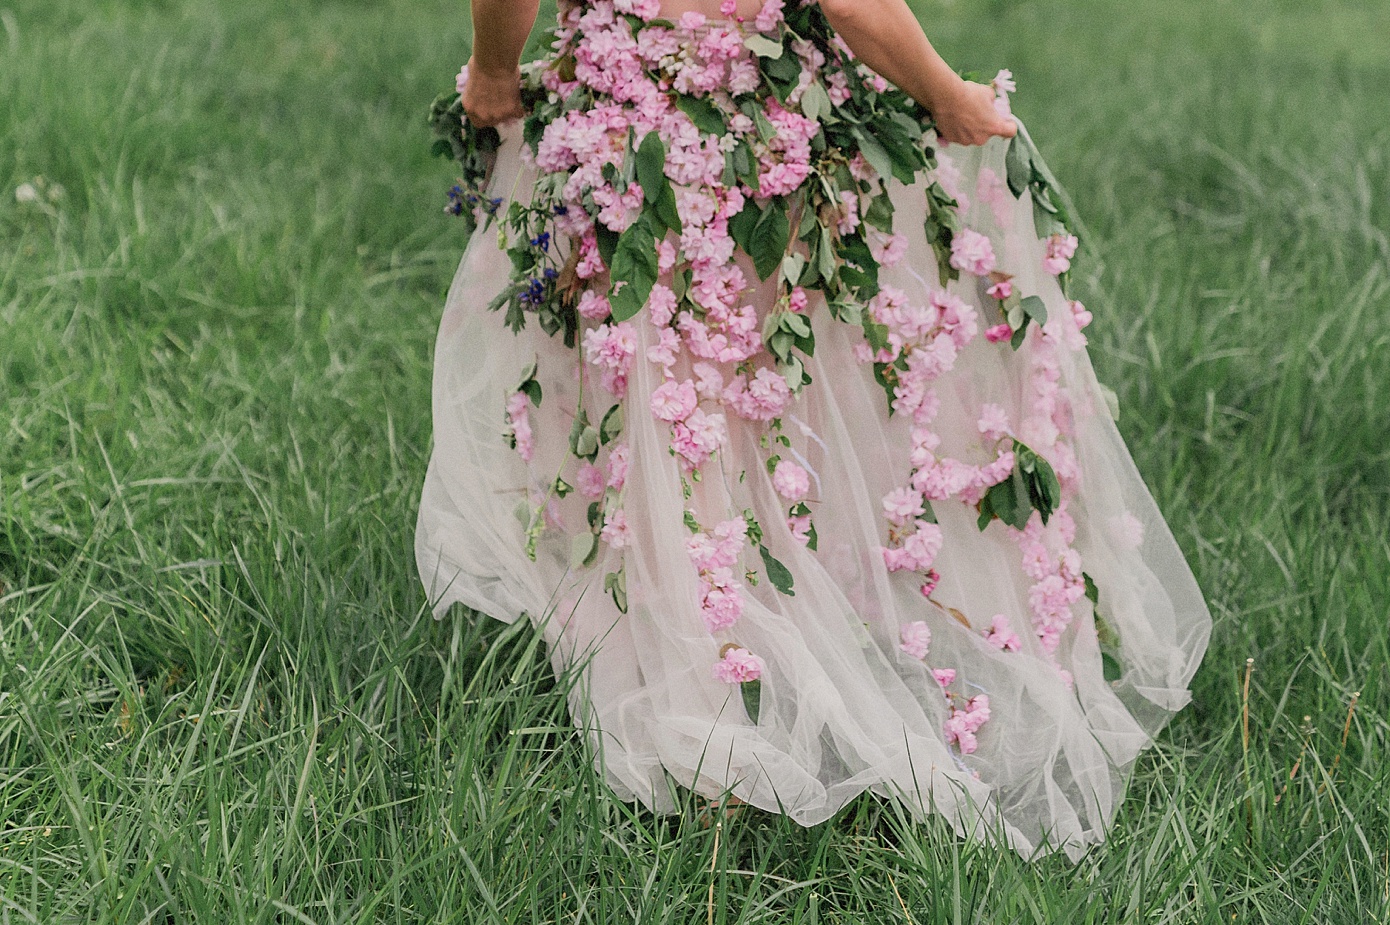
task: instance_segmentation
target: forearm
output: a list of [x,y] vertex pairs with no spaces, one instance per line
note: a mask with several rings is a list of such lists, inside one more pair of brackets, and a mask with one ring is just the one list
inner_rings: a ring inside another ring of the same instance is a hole
[[915,16],[903,0],[822,0],[821,8],[830,24],[849,46],[859,60],[930,110],[959,90],[962,80],[934,49]]
[[539,0],[470,0],[474,33],[473,54],[469,69],[492,75],[509,75],[515,73],[528,38],[538,14]]

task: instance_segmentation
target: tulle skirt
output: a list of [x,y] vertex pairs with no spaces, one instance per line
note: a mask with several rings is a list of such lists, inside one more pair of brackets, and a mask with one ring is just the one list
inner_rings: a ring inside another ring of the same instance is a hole
[[[531,511],[559,477],[576,480],[565,439],[537,440],[534,458],[524,462],[508,438],[506,403],[534,363],[545,399],[529,418],[535,434],[568,434],[580,396],[573,350],[533,325],[514,335],[488,304],[508,283],[510,264],[490,231],[471,240],[449,293],[437,343],[433,389],[434,446],[418,514],[417,563],[437,616],[456,603],[509,623],[525,616],[543,633],[556,671],[576,669],[571,711],[614,793],[658,811],[675,811],[672,783],[712,798],[727,793],[808,826],[824,821],[864,790],[900,800],[919,814],[942,813],[962,836],[1002,840],[1025,855],[1060,849],[1072,857],[1105,837],[1136,756],[1189,697],[1187,686],[1207,646],[1211,619],[1193,576],[1125,448],[1075,326],[1062,332],[1052,356],[1075,459],[1053,460],[1071,487],[1067,508],[1076,550],[1100,599],[1082,599],[1053,647],[1028,630],[1038,582],[1022,566],[1019,534],[997,521],[981,531],[976,507],[952,501],[934,505],[945,540],[934,565],[941,578],[928,599],[919,579],[886,569],[883,497],[903,482],[912,426],[909,415],[889,415],[883,388],[854,353],[862,334],[813,301],[807,312],[817,341],[808,385],[783,416],[787,455],[809,471],[818,542],[814,552],[795,538],[766,469],[765,427],[729,415],[727,440],[688,497],[668,427],[644,410],[662,375],[654,363],[636,362],[627,385],[627,467],[622,497],[630,541],[621,549],[605,543],[595,563],[582,565],[573,540],[589,531],[579,492],[551,501],[532,559],[526,540]],[[781,594],[766,581],[748,587],[737,642],[763,659],[756,711],[745,702],[746,685],[724,683],[710,674],[719,649],[702,618],[682,514],[696,502],[708,509],[751,510],[766,532],[763,542],[795,577],[794,595]],[[997,139],[980,148],[947,147],[940,154],[969,226],[986,233],[1024,291],[1041,293],[1051,318],[1071,318],[1069,303],[1044,271],[1029,200],[998,196],[1006,143]],[[937,384],[942,452],[979,456],[981,402],[995,403],[1017,421],[1029,399],[1035,336],[1015,352],[977,336]],[[895,183],[896,229],[908,236],[907,256],[881,278],[919,302],[940,288],[936,258],[922,231],[923,191]],[[504,131],[492,195],[526,197],[534,183],[514,127]],[[990,716],[964,748],[953,705],[986,694]],[[603,585],[620,561],[625,569],[626,613]],[[614,399],[590,385],[581,402],[594,422]],[[931,634],[929,658],[904,643],[923,622]],[[980,287],[952,282],[951,291],[982,308]],[[656,341],[652,325],[638,323],[638,358]],[[990,625],[1005,614],[1016,636],[1006,646]],[[955,674],[944,696],[941,671]]]

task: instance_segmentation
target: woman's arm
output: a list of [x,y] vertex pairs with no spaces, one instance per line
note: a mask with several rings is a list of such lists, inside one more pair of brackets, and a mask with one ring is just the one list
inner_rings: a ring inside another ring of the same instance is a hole
[[961,79],[934,49],[905,0],[821,0],[821,8],[831,26],[837,31],[860,60],[927,108],[936,120],[938,135],[950,143],[981,144],[993,136],[1012,137],[1016,131],[1015,123],[995,110],[993,88]]
[[470,122],[479,127],[493,126],[524,115],[520,93],[520,58],[538,13],[539,0],[472,0],[471,6],[474,31],[474,49],[469,64],[468,80],[463,93],[463,105]]

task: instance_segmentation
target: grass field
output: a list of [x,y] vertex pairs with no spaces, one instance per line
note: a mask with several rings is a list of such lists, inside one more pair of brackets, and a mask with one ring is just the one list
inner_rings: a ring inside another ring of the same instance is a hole
[[123,0],[0,0],[0,922],[1105,923],[1357,923],[1390,921],[1390,99],[1390,9],[1380,0],[923,2],[918,8],[948,59],[963,69],[1013,68],[1021,85],[1016,104],[1086,219],[1093,255],[1082,268],[1081,292],[1096,314],[1093,357],[1124,408],[1119,424],[1209,597],[1217,624],[1194,700],[1140,765],[1110,843],[1074,865],[959,844],[943,825],[909,826],[890,805],[864,797],[831,822],[809,830],[754,812],[709,829],[696,816],[656,817],[610,799],[570,730],[562,693],[529,632],[459,615],[438,624],[427,616],[411,553],[415,503],[429,449],[429,361],[437,317],[463,241],[441,209],[450,166],[430,158],[423,110],[467,56],[464,0]]

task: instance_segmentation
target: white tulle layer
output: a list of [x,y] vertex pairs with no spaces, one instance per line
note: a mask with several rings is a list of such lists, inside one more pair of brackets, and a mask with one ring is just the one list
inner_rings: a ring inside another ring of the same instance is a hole
[[[973,630],[921,597],[916,579],[884,570],[882,496],[906,482],[909,421],[887,415],[884,392],[850,350],[861,334],[811,305],[817,348],[808,368],[813,380],[787,416],[794,449],[816,476],[811,495],[820,550],[812,552],[793,542],[756,443],[763,427],[729,415],[730,445],[705,471],[693,501],[709,512],[753,510],[769,535],[765,542],[796,576],[795,597],[781,596],[764,582],[751,589],[735,638],[766,661],[758,722],[748,719],[737,688],[711,678],[719,646],[700,618],[696,574],[686,553],[681,479],[665,426],[645,411],[660,368],[641,360],[653,329],[643,323],[625,419],[632,457],[623,502],[635,543],[621,552],[605,548],[593,568],[571,569],[570,543],[559,530],[543,536],[535,562],[524,553],[528,495],[559,474],[577,396],[573,353],[532,324],[516,336],[486,306],[507,281],[509,263],[491,232],[473,237],[449,294],[437,344],[433,406],[435,443],[418,516],[417,563],[438,615],[455,602],[510,623],[525,614],[543,631],[557,672],[579,659],[585,666],[570,706],[614,792],[658,811],[675,810],[669,781],[713,797],[725,792],[808,825],[824,821],[863,790],[900,798],[918,813],[941,812],[962,835],[1003,839],[1022,854],[1061,849],[1073,857],[1105,836],[1136,754],[1188,698],[1187,686],[1206,648],[1211,620],[1198,587],[1120,438],[1084,350],[1063,353],[1061,386],[1075,413],[1080,487],[1068,506],[1078,525],[1076,547],[1102,595],[1103,614],[1120,639],[1124,674],[1107,683],[1089,603],[1083,599],[1055,657],[1075,678],[1070,688],[1028,631],[1028,588],[1017,544],[998,522],[980,532],[974,509],[955,502],[936,505],[945,537],[936,600],[963,613]],[[1026,387],[1028,342],[1018,354],[976,338],[937,387],[943,403],[936,424],[946,452],[969,457],[981,401],[1000,403],[1017,420]],[[968,225],[987,233],[1024,292],[1041,292],[1052,314],[1069,310],[1054,280],[1044,275],[1030,207],[1011,198],[1003,212],[979,201],[967,211]],[[910,236],[909,256],[883,278],[921,302],[937,280],[936,260],[921,231],[922,193],[896,187],[897,230]],[[942,732],[949,708],[927,666],[956,669],[964,693],[987,692],[993,710],[974,754],[961,757]],[[538,358],[545,399],[531,414],[539,448],[529,468],[504,439],[504,402]],[[493,195],[528,195],[533,177],[521,167],[515,133],[505,133]],[[1003,175],[1003,144],[949,149],[965,190],[973,190],[982,165]],[[997,613],[1009,614],[1024,643],[1021,652],[995,649],[978,632]],[[900,651],[900,627],[925,619],[934,635],[926,664]],[[626,568],[630,612],[620,615],[601,582],[622,560]],[[573,530],[583,529],[582,500],[572,495],[561,514]],[[591,395],[585,405],[596,422],[613,398]],[[962,285],[958,293],[979,304],[976,289]],[[1144,527],[1137,547],[1131,517]]]

